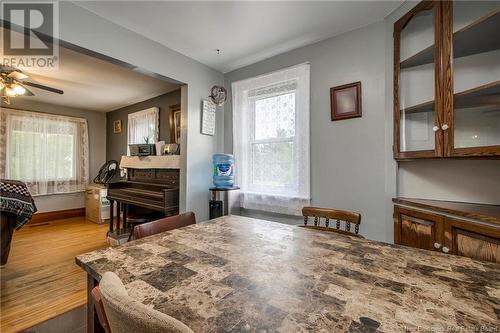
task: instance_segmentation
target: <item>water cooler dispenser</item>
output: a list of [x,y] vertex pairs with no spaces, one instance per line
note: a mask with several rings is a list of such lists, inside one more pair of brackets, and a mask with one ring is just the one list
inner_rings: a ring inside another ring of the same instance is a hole
[[213,219],[224,215],[239,214],[240,210],[240,202],[239,198],[240,192],[239,188],[234,186],[234,157],[230,154],[213,154],[213,168],[214,172],[213,177],[213,182],[215,187],[209,189],[210,193],[209,210],[209,218]]
[[222,216],[234,214],[238,215],[240,212],[240,198],[239,200],[240,191],[238,187],[226,188],[220,188],[214,187],[209,189],[210,194],[209,209],[209,218],[212,219]]

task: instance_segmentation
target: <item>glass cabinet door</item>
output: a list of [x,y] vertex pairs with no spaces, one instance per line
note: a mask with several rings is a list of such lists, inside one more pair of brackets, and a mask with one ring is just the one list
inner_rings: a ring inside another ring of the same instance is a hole
[[[445,137],[445,148],[447,156],[500,156],[500,1],[455,1],[443,3],[443,17],[444,31],[448,32],[444,39],[445,51],[449,52],[449,65],[452,70],[445,73],[445,101],[450,107],[445,113],[445,119],[442,126]],[[449,93],[446,89],[448,85]]]
[[435,59],[440,59],[440,43],[436,43],[440,34],[440,6],[439,2],[426,1],[421,3],[394,24],[394,73],[394,109],[395,127],[394,140],[395,144],[394,151],[395,158],[422,157],[433,157],[442,155],[442,136],[440,132],[439,120],[441,107],[441,100],[440,77]]

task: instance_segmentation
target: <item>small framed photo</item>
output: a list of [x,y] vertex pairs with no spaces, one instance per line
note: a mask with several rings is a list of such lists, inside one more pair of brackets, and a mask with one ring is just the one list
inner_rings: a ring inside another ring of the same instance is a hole
[[177,105],[171,105],[170,108],[170,143],[175,143],[180,144],[181,130],[181,109],[180,104],[175,104]]
[[175,143],[180,144],[181,126],[181,111],[179,110],[180,111],[176,111],[173,113],[174,119],[174,129]]
[[330,88],[331,106],[331,120],[333,121],[352,118],[358,117],[362,117],[361,100],[361,83],[360,81],[352,83]]
[[113,121],[113,133],[118,134],[122,132],[122,120],[117,120]]

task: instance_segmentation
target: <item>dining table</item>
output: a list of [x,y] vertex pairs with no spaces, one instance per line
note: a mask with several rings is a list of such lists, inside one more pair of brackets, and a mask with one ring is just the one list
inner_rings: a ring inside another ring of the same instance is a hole
[[[443,253],[417,249],[330,232],[311,230],[301,227],[241,216],[230,215],[136,240],[119,246],[99,250],[77,256],[76,263],[88,273],[88,292],[96,285],[107,270],[116,273],[123,282],[130,296],[149,307],[180,320],[196,332],[500,332],[500,265]],[[100,328],[90,296],[87,305],[87,332],[95,332]]]

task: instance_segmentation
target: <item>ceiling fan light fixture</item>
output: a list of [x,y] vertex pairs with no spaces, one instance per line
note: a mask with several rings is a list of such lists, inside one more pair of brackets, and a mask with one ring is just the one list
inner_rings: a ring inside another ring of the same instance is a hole
[[15,84],[13,88],[13,89],[16,94],[16,96],[19,95],[24,95],[26,93],[26,89],[22,86],[18,84]]
[[12,86],[8,86],[5,88],[5,92],[7,96],[11,97],[15,97],[17,94]]

